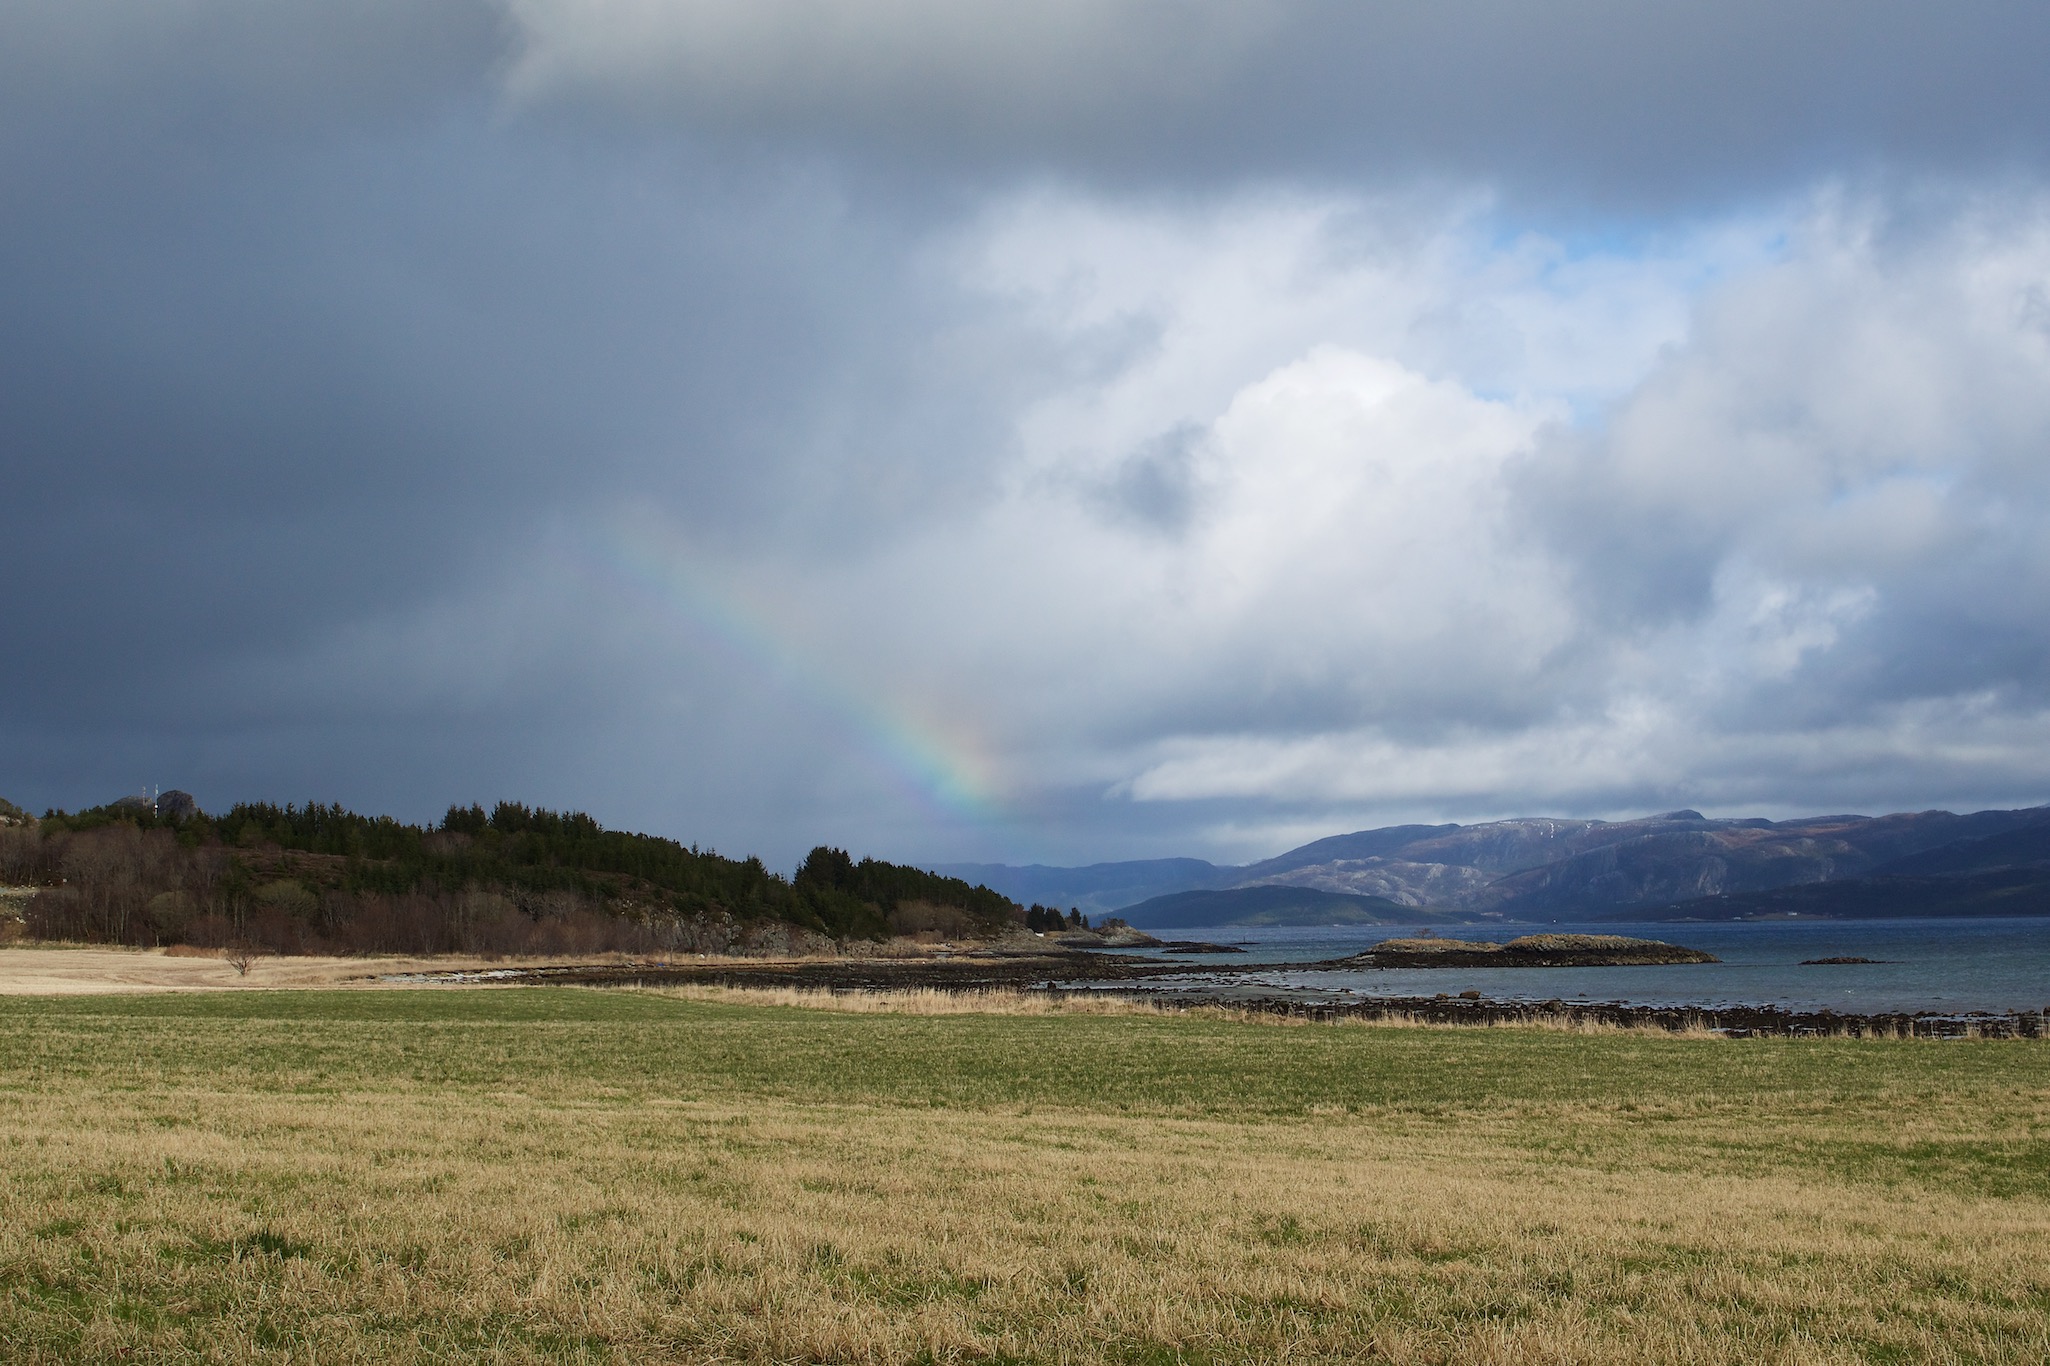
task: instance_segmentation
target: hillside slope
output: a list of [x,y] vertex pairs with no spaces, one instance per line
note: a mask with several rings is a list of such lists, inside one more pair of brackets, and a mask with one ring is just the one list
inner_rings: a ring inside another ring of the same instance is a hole
[[1229,886],[1240,880],[1242,870],[1190,857],[1099,863],[1083,867],[1019,866],[979,863],[928,864],[928,869],[936,874],[987,887],[1019,903],[1074,908],[1091,917],[1118,910],[1159,895],[1186,890]]
[[[1524,817],[1475,825],[1406,825],[1328,837],[1242,868],[1219,867],[1197,860],[1161,860],[1070,869],[967,865],[992,887],[1058,891],[1064,903],[1126,914],[1182,892],[1277,886],[1392,902],[1412,916],[1425,909],[1531,922],[1595,919],[1709,898],[1738,898],[1812,885],[1834,885],[1886,875],[1939,876],[2050,862],[2050,808],[1964,813],[1928,811],[1880,816],[1828,815],[1785,820],[1708,818],[1689,809],[1628,821]],[[1968,906],[1991,905],[1957,888],[1940,888],[1923,899],[1931,914],[1969,914]],[[1872,893],[1873,915],[1901,913],[1887,908],[1916,894],[1882,883]],[[1824,899],[1841,914],[1856,914],[1859,892]]]
[[1885,875],[1784,887],[1733,895],[1699,898],[1657,907],[1640,907],[1610,914],[1609,919],[1640,921],[1717,921],[1777,919],[1884,919],[1930,917],[2050,917],[2050,867],[2001,868],[1946,876]]
[[436,827],[360,815],[337,806],[241,804],[220,816],[129,801],[0,828],[0,882],[34,886],[21,925],[32,937],[126,944],[245,945],[272,952],[647,952],[819,947],[899,933],[990,935],[1021,926],[1025,913],[998,892],[913,868],[816,847],[791,878],[771,872],[757,858],[734,859],[661,837],[605,829],[590,817],[501,802],[493,810],[453,807]]
[[1153,898],[1122,910],[1119,915],[1137,928],[1150,929],[1244,926],[1303,926],[1415,924],[1422,920],[1458,920],[1468,918],[1457,913],[1427,912],[1382,898],[1276,884],[1263,884],[1235,889],[1185,891]]

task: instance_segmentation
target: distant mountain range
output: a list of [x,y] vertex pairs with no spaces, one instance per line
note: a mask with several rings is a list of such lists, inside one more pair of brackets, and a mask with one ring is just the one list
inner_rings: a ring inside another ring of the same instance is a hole
[[1262,884],[1228,889],[1194,890],[1158,896],[1118,912],[1119,916],[1140,929],[1242,926],[1302,926],[1414,924],[1421,920],[1471,921],[1481,917],[1402,905],[1382,897],[1334,892],[1283,884]]
[[[1688,809],[1625,822],[1528,817],[1476,825],[1403,825],[1328,837],[1259,863],[1229,868],[1194,859],[1160,859],[1068,868],[977,864],[935,865],[933,871],[990,887],[1020,902],[1079,907],[1092,915],[1115,913],[1142,927],[1280,923],[1398,923],[1426,920],[1580,921],[1606,919],[1742,919],[1789,916],[1860,918],[1912,915],[2050,914],[2050,807],[1960,815],[1938,810],[1881,816],[1833,815],[1788,820],[1710,819]],[[1322,893],[1338,899],[1280,898],[1267,889],[1282,887]]]
[[1246,870],[1238,867],[1221,867],[1193,857],[1098,863],[1084,867],[1018,866],[978,863],[931,864],[927,870],[992,888],[1018,903],[1079,909],[1092,917],[1119,910],[1157,896],[1198,889],[1222,888],[1236,885]]

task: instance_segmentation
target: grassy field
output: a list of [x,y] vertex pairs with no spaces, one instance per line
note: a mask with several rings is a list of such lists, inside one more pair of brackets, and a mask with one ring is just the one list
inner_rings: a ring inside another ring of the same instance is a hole
[[478,991],[312,991],[0,1000],[0,1351],[6,1360],[874,1361],[2037,1362],[2050,1355],[2050,1048],[2033,1042],[1722,1041],[1630,1033],[1283,1025],[1146,1014],[850,1014],[646,993],[532,988]]

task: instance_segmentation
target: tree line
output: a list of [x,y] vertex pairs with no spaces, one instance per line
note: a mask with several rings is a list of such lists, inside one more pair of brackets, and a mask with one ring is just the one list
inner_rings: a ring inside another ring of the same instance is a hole
[[734,859],[661,837],[606,829],[586,813],[553,811],[511,802],[450,808],[438,825],[416,825],[324,804],[239,803],[222,814],[130,800],[75,813],[52,811],[38,819],[0,801],[0,883],[32,887],[20,928],[34,938],[115,944],[243,947],[272,953],[464,953],[715,952],[794,949],[919,932],[966,936],[996,933],[1022,921],[1023,911],[989,888],[820,846],[787,878],[754,858]]
[[1071,907],[1065,917],[1057,907],[1047,907],[1035,903],[1025,911],[1024,923],[1027,929],[1042,933],[1090,929],[1089,918],[1082,914],[1078,908]]

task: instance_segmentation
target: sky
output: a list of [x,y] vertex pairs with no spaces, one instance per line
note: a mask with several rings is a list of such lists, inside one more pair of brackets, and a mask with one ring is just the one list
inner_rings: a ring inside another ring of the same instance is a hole
[[1333,832],[1404,822],[1698,810],[1725,816],[2015,806],[2050,802],[2050,81],[2050,7],[2009,2],[1557,0],[864,0],[14,0],[0,24],[0,794],[31,808],[89,806],[148,785],[191,790],[203,805],[318,800],[427,820],[450,804],[515,798],[789,867],[817,842],[904,861],[1084,862],[1175,854],[1248,861]]

